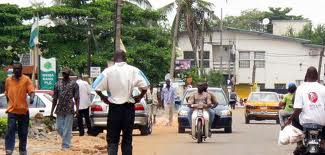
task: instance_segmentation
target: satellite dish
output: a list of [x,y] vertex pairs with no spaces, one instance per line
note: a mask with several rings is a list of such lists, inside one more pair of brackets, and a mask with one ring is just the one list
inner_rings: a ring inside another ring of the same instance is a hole
[[270,23],[270,19],[268,18],[264,18],[262,22],[263,25],[268,25]]

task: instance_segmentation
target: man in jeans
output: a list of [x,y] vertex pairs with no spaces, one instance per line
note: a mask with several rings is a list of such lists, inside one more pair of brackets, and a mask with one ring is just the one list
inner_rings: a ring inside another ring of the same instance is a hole
[[5,143],[6,155],[12,155],[15,145],[15,137],[16,131],[18,132],[19,142],[19,151],[20,155],[26,155],[27,153],[26,147],[27,143],[28,130],[29,122],[29,116],[28,105],[26,99],[26,94],[28,93],[30,97],[30,104],[32,104],[34,100],[34,87],[30,78],[22,74],[22,64],[16,62],[13,66],[13,71],[14,75],[6,79],[5,84],[5,94],[7,99],[8,105],[6,112],[8,114],[7,125],[8,126],[7,133],[5,137]]
[[161,95],[161,99],[163,103],[166,113],[168,113],[169,121],[166,125],[167,126],[172,126],[173,118],[173,112],[174,102],[176,94],[176,89],[171,86],[171,82],[170,79],[167,79],[166,81],[166,85],[162,90]]
[[[51,117],[53,117],[53,112],[56,106],[56,110],[55,112],[57,116],[56,119],[56,123],[58,132],[62,139],[62,150],[66,150],[70,148],[71,146],[71,142],[72,134],[71,136],[73,122],[73,118],[74,114],[79,115],[78,113],[79,109],[79,88],[77,83],[73,81],[69,77],[71,73],[70,69],[66,68],[65,67],[62,71],[63,79],[57,82],[54,89],[53,102],[51,113]],[[74,112],[74,104],[76,107],[76,112]]]
[[88,135],[91,134],[91,125],[89,115],[89,107],[91,103],[90,98],[91,92],[91,88],[87,81],[85,81],[83,80],[81,75],[79,75],[78,78],[79,79],[75,82],[78,84],[79,88],[80,101],[79,110],[78,122],[79,136],[84,136],[84,129],[83,118],[85,118],[85,122],[87,127],[87,131]]
[[[105,69],[97,78],[93,84],[93,87],[104,103],[109,104],[109,109],[107,121],[108,133],[107,131],[108,154],[111,155],[117,155],[118,151],[118,147],[120,138],[120,132],[123,131],[123,137],[121,146],[122,148],[122,155],[132,155],[132,135],[135,117],[135,108],[134,103],[139,103],[146,93],[149,85],[149,82],[145,76],[142,71],[137,68],[126,63],[126,53],[122,50],[116,50],[114,57],[114,65]],[[137,87],[141,92],[141,94],[136,96],[132,96],[132,91]],[[104,96],[101,91],[109,91],[108,96]]]

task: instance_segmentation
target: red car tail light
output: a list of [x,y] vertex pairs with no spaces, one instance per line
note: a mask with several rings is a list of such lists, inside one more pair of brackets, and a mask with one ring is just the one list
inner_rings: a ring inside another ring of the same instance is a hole
[[250,105],[246,105],[246,108],[249,109],[256,109],[256,106]]
[[99,111],[103,111],[103,108],[99,105],[92,105],[91,107],[91,111],[94,112]]
[[283,108],[279,106],[271,106],[273,107],[269,107],[269,109],[277,110],[281,110]]
[[141,104],[135,104],[135,110],[138,111],[142,111],[140,110],[144,111],[144,106]]

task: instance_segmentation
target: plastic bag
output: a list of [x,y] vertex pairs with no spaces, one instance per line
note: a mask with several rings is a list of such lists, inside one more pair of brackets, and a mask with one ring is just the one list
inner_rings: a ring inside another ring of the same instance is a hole
[[281,145],[285,145],[292,144],[296,143],[300,141],[304,138],[304,135],[302,131],[296,128],[291,125],[288,126],[287,126],[282,130],[280,131],[279,135],[278,144]]

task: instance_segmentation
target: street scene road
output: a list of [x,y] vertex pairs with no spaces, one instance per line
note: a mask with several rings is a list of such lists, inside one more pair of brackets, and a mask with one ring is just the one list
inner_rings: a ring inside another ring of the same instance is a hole
[[233,133],[229,134],[223,133],[223,130],[216,130],[212,136],[212,138],[208,138],[205,143],[197,144],[188,133],[182,134],[177,134],[177,123],[174,123],[172,127],[159,126],[155,126],[152,135],[146,137],[136,136],[134,138],[134,154],[153,155],[196,155],[204,153],[206,155],[213,155],[215,154],[226,155],[230,154],[239,155],[291,155],[295,145],[280,146],[277,144],[277,140],[280,128],[278,124],[275,124],[275,121],[251,121],[251,124],[245,124],[244,119],[244,109],[237,109],[233,111]]
[[[211,138],[208,138],[205,142],[198,144],[187,132],[183,134],[177,133],[177,124],[176,120],[171,127],[164,125],[164,120],[163,116],[158,118],[157,125],[154,126],[152,134],[147,136],[140,136],[140,132],[135,130],[133,138],[134,138],[133,147],[135,155],[196,155],[204,153],[206,155],[216,155],[214,154],[226,155],[230,154],[239,155],[291,155],[296,145],[278,146],[277,141],[279,130],[279,125],[274,123],[276,121],[251,121],[251,124],[245,124],[244,119],[244,109],[237,109],[233,111],[233,133],[227,134],[222,131],[224,130],[215,130]],[[60,141],[55,138],[49,141],[43,141],[29,140],[28,149],[30,154],[39,155],[61,155],[96,154],[107,154],[105,137],[104,133],[96,137],[92,137],[88,136],[84,137],[80,137],[75,134],[73,140],[74,145],[71,151],[66,152],[60,151]]]
[[108,155],[164,155],[286,155],[325,154],[325,54],[325,17],[318,13],[324,12],[325,0],[301,0],[297,1],[287,0],[212,0],[0,0],[0,154],[13,155]]

